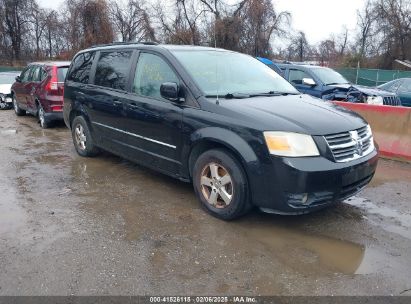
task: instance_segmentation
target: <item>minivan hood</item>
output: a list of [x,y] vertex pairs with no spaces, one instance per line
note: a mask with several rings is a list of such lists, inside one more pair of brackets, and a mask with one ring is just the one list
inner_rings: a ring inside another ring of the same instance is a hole
[[315,98],[308,95],[291,95],[287,96],[258,97],[243,99],[228,100],[219,103],[222,106],[236,112],[241,115],[243,119],[251,118],[251,123],[258,124],[258,128],[264,131],[284,131],[315,135],[322,135],[338,133],[352,130],[360,128],[367,124],[364,119],[357,114],[345,108],[336,105],[330,102]]

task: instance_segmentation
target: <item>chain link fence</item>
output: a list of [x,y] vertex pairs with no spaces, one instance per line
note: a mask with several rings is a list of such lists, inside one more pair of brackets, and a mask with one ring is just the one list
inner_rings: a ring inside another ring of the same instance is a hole
[[23,70],[24,67],[18,67],[4,66],[0,66],[0,72],[15,71],[19,71]]
[[[370,69],[344,68],[336,69],[336,71],[343,75],[346,79],[353,83],[366,86],[374,87],[398,78],[411,78],[411,71],[390,70]],[[0,72],[13,71],[21,71],[25,67],[0,66]]]
[[372,69],[343,68],[339,68],[341,69],[336,69],[336,71],[343,75],[346,79],[353,83],[366,86],[374,87],[399,78],[411,78],[411,71],[388,70]]

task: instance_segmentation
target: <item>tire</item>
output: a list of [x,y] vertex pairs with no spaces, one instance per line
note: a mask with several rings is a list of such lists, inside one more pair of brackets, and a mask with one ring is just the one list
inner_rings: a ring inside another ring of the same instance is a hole
[[41,128],[45,129],[49,128],[51,123],[49,122],[45,116],[45,113],[43,108],[41,104],[38,104],[38,115],[39,121]]
[[247,213],[252,207],[250,200],[249,190],[246,175],[241,165],[237,160],[230,152],[223,149],[214,149],[205,152],[199,156],[194,165],[193,172],[193,184],[195,192],[202,206],[212,215],[220,219],[227,220],[233,220]]
[[13,107],[16,115],[19,116],[23,116],[27,113],[19,107],[18,104],[17,100],[14,94],[13,95],[12,99],[13,105]]
[[77,152],[80,156],[87,157],[93,157],[99,153],[99,148],[95,145],[93,140],[87,123],[85,119],[81,115],[74,118],[72,125],[72,136],[74,145]]

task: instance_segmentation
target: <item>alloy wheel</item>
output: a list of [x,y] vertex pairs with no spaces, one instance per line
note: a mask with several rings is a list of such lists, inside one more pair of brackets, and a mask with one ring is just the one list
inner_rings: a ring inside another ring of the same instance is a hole
[[85,150],[86,148],[86,143],[87,139],[85,134],[83,126],[80,124],[78,124],[75,128],[75,138],[77,146],[82,150]]
[[42,107],[40,107],[38,111],[38,114],[41,126],[44,127],[45,125],[45,116],[44,111]]
[[20,110],[19,109],[18,107],[16,98],[13,96],[13,106],[16,113]]
[[233,197],[234,191],[234,187],[232,179],[230,175],[226,169],[220,164],[214,163],[209,163],[202,169],[200,184],[202,193],[207,202],[214,207],[219,209],[226,208],[231,202]]

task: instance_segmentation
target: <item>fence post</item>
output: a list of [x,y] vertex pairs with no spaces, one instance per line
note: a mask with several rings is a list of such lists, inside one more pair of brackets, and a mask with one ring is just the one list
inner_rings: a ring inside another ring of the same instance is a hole
[[355,84],[358,85],[359,70],[360,66],[360,62],[358,60],[357,64],[356,79]]
[[377,87],[379,83],[379,68],[377,71],[376,85]]

